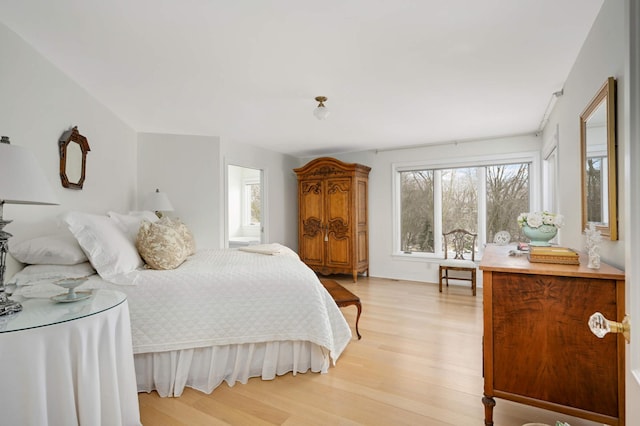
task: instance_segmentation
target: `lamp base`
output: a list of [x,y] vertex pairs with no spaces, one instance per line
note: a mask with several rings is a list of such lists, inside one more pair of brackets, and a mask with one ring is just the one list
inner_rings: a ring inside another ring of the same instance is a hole
[[6,257],[8,250],[8,240],[12,235],[2,229],[8,224],[11,223],[11,220],[3,220],[3,211],[4,201],[0,199],[0,316],[8,315],[22,311],[22,305],[18,302],[9,299],[5,291],[4,276],[6,269]]
[[22,306],[19,302],[11,300],[3,293],[0,293],[0,316],[8,315],[22,311]]

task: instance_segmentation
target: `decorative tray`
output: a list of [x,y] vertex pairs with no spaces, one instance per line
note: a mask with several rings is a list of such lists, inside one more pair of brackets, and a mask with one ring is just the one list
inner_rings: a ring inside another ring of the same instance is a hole
[[567,264],[572,265],[580,265],[579,254],[573,249],[562,247],[552,247],[530,246],[529,251],[528,258],[530,262],[537,263]]

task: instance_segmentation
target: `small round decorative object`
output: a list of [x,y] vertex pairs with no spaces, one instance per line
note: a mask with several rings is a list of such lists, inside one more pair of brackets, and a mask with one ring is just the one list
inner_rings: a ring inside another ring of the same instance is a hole
[[505,245],[509,243],[511,239],[511,234],[507,231],[498,231],[494,236],[494,243],[498,245]]
[[76,293],[75,288],[84,283],[89,277],[79,277],[77,278],[65,278],[54,281],[53,283],[68,290],[68,293],[57,296],[56,301],[74,301],[84,299],[87,297],[85,293],[80,295]]

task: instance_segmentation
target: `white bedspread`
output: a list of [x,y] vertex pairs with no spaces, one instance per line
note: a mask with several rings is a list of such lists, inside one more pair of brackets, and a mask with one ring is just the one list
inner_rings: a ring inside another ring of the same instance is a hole
[[117,285],[104,281],[95,275],[79,288],[114,288],[127,294],[131,317],[133,348],[135,354],[222,345],[279,341],[310,341],[326,349],[334,363],[351,339],[351,331],[343,315],[312,270],[299,260],[296,255],[282,254],[271,256],[231,249],[201,250],[186,260],[178,269],[166,271],[140,270],[135,272],[136,285]]

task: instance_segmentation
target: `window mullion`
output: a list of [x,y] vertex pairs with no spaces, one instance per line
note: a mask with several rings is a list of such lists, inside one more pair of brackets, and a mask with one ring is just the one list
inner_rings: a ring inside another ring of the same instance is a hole
[[443,232],[442,228],[443,224],[442,215],[442,175],[440,170],[435,170],[434,173],[434,252],[437,254],[443,254],[442,238],[441,237]]
[[478,200],[477,198],[478,206],[477,229],[478,237],[477,241],[478,247],[478,251],[482,253],[482,248],[486,242],[487,236],[487,197],[486,174],[486,167],[477,167],[478,195]]

